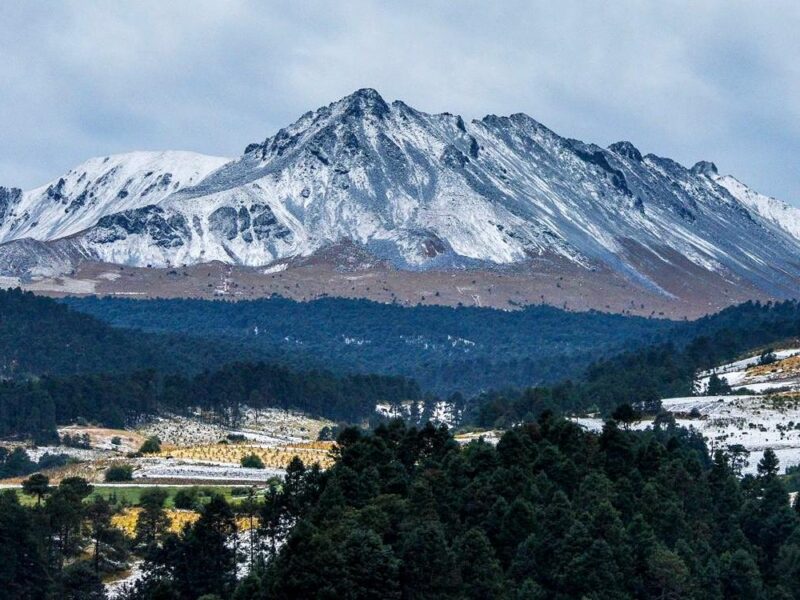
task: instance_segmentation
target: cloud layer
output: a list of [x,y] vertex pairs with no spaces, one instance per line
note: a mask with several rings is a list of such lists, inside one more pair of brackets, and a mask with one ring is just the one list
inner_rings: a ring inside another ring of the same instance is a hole
[[89,157],[137,149],[184,149],[235,157],[247,143],[265,138],[303,113],[363,87],[375,87],[388,99],[399,98],[427,112],[449,111],[471,118],[524,111],[562,135],[605,144],[628,138],[641,149],[688,163],[707,158],[760,191],[800,204],[800,35],[800,2],[747,3],[710,0],[690,2],[436,2],[379,2],[117,1],[29,2],[10,0],[0,4],[0,185],[32,186],[42,184]]

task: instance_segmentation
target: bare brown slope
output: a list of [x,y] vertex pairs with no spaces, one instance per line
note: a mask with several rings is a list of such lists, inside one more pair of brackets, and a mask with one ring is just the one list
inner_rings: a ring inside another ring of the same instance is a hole
[[587,269],[555,256],[533,258],[524,264],[505,269],[488,269],[408,271],[398,270],[353,246],[330,248],[311,257],[282,262],[261,268],[233,266],[216,263],[167,269],[135,268],[88,261],[82,262],[70,276],[43,279],[22,285],[27,289],[47,295],[107,295],[140,298],[192,298],[236,300],[268,297],[274,294],[303,301],[329,296],[348,298],[366,298],[381,302],[403,304],[472,305],[511,310],[532,304],[547,304],[574,311],[595,310],[624,314],[678,318],[696,318],[748,299],[767,300],[768,296],[748,283],[705,270],[673,252],[666,251],[658,256],[629,243],[628,254],[640,272],[658,286],[635,283],[601,265]]

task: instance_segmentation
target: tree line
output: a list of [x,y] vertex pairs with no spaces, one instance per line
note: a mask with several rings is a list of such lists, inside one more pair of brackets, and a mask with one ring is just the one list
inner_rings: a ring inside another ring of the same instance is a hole
[[[144,497],[134,539],[126,549],[145,559],[142,578],[122,593],[123,600],[350,598],[423,599],[645,599],[688,598],[701,600],[800,598],[800,505],[790,503],[774,453],[766,450],[755,475],[738,478],[729,458],[723,451],[710,456],[701,437],[666,420],[644,432],[625,431],[611,421],[597,434],[547,412],[536,421],[508,430],[495,447],[479,439],[460,447],[444,427],[410,427],[399,420],[382,425],[370,433],[351,427],[339,433],[335,465],[327,471],[293,460],[283,481],[232,505],[216,495],[199,507],[201,518],[178,533],[168,532],[163,512],[164,498],[152,493]],[[0,584],[10,599],[34,597],[102,598],[92,574],[120,544],[105,533],[107,510],[85,501],[86,487],[69,479],[53,489],[31,481],[27,491],[39,500],[31,507],[20,506],[13,491],[0,495]]]
[[297,372],[282,366],[264,363],[233,363],[216,370],[193,375],[164,375],[153,370],[116,374],[96,374],[41,378],[37,380],[0,382],[0,436],[33,437],[40,445],[57,441],[56,425],[84,420],[115,428],[128,426],[144,418],[164,412],[181,413],[192,407],[213,411],[235,425],[238,421],[242,407],[292,409],[343,422],[359,422],[372,414],[378,401],[393,404],[421,399],[422,395],[416,383],[402,377],[370,375],[335,375],[326,371]]

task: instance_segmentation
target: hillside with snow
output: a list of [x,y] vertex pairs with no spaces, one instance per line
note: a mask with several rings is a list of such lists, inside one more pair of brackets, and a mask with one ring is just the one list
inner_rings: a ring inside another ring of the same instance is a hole
[[[170,195],[185,187],[195,184],[229,160],[225,158],[208,156],[189,152],[133,152],[90,159],[53,181],[29,191],[15,194],[15,200],[3,206],[0,193],[0,242],[24,238],[46,241],[69,236],[91,227],[106,215],[157,204]],[[9,197],[13,191],[6,191]]]
[[[743,472],[753,474],[764,450],[770,448],[776,453],[783,467],[800,466],[800,347],[786,347],[775,351],[758,353],[730,363],[724,364],[698,374],[693,385],[696,395],[687,397],[665,398],[661,401],[663,411],[672,415],[678,425],[697,430],[703,435],[711,451],[718,449],[737,452],[745,462]],[[573,419],[591,430],[600,430],[603,420],[593,417],[581,417]],[[727,389],[716,392],[708,387],[712,376],[718,378]],[[644,429],[653,425],[652,419],[635,423],[634,428]]]

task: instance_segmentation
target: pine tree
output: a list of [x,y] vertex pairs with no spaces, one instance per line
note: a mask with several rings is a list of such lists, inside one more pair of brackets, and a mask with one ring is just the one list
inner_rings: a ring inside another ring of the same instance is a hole
[[488,539],[481,529],[472,528],[462,537],[457,546],[456,553],[457,565],[461,578],[461,590],[464,598],[471,600],[501,599],[505,597],[504,581],[502,568]]

